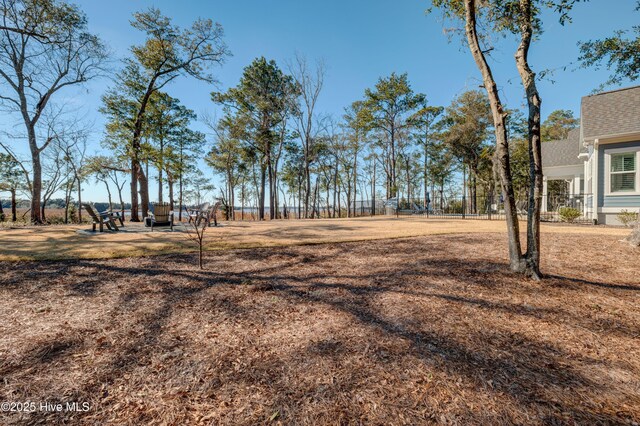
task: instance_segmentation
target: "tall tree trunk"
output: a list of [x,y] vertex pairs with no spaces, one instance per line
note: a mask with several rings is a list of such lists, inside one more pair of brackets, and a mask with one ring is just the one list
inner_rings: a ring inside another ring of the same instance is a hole
[[137,158],[131,158],[131,180],[130,184],[131,192],[131,207],[130,222],[139,222],[140,220],[139,214],[138,195],[138,174],[139,164]]
[[68,183],[67,182],[65,189],[65,208],[64,219],[64,223],[67,224],[69,223],[69,211],[71,196],[72,187],[73,186]]
[[[336,157],[335,166],[333,178],[333,210],[332,217],[335,218],[336,216],[336,210],[338,203],[338,184],[339,166],[339,162],[337,156]],[[338,216],[339,218],[339,213]]]
[[267,167],[269,186],[269,193],[270,215],[269,213],[270,220],[276,219],[276,212],[278,208],[276,203],[274,183],[274,173],[270,155],[267,158]]
[[498,165],[498,170],[503,193],[507,227],[510,269],[517,272],[524,272],[525,264],[520,244],[519,225],[510,166],[506,122],[506,116],[492,72],[481,49],[477,32],[477,26],[475,8],[476,0],[464,0],[465,10],[465,31],[469,47],[477,66],[481,72],[485,88],[489,98],[494,124],[496,139],[496,150],[494,160]]
[[315,216],[318,220],[320,217],[320,207],[319,186],[319,176],[316,176],[315,188],[314,195],[314,206]]
[[163,202],[163,170],[164,156],[163,158],[164,144],[163,138],[164,137],[160,136],[159,145],[160,143],[159,152],[159,157],[160,155],[158,170],[158,202],[161,203]]
[[376,209],[376,202],[375,204],[376,198],[375,190],[376,184],[376,162],[374,158],[373,164],[373,168],[372,187],[372,204],[371,208],[372,210],[372,215],[376,215],[375,207]]
[[11,206],[12,222],[16,222],[17,220],[17,206],[16,193],[16,189],[12,187],[11,192]]
[[37,146],[36,142],[35,129],[30,129],[28,133],[29,141],[32,159],[32,177],[31,200],[31,224],[44,224],[45,219],[41,205],[42,189],[42,169],[40,157],[40,151]]
[[112,212],[113,210],[112,194],[110,190],[110,188],[107,181],[105,180],[104,182],[108,195],[109,211]]
[[389,186],[390,184],[389,194],[388,198],[392,198],[397,196],[397,189],[398,191],[397,182],[396,154],[395,149],[395,128],[393,124],[391,126],[391,153],[390,162],[391,160],[390,169],[391,173],[390,174],[390,181]]
[[423,196],[423,208],[428,210],[428,200],[429,196],[428,189],[428,131],[425,131],[424,155],[423,174],[424,193]]
[[[142,170],[138,155],[141,151],[141,141],[143,133],[143,129],[146,109],[150,98],[155,90],[155,83],[158,76],[154,76],[148,83],[145,93],[140,101],[140,105],[134,124],[132,140],[132,147],[133,157],[137,166],[136,175],[140,184],[140,198],[142,215],[145,216],[149,209],[149,194],[148,181],[147,177]],[[134,221],[133,212],[133,200],[135,197],[137,206],[137,194],[132,194],[132,221]],[[136,214],[135,221],[140,221],[136,209]],[[132,171],[132,181],[134,176]],[[133,190],[133,182],[132,187]]]
[[520,12],[521,22],[520,26],[521,40],[515,56],[517,67],[526,93],[528,105],[528,137],[529,171],[530,181],[528,195],[529,202],[527,214],[527,250],[525,254],[526,264],[526,273],[536,279],[541,279],[540,266],[540,221],[543,186],[540,127],[541,113],[541,100],[535,82],[535,74],[531,69],[528,62],[528,52],[532,38],[533,31],[532,20],[532,7],[531,0],[520,0]]
[[300,177],[298,179],[298,219],[301,219],[302,217],[302,183]]
[[412,194],[411,193],[411,189],[410,170],[410,161],[407,157],[406,166],[406,170],[407,190],[407,201],[410,202]]
[[169,199],[170,208],[173,212],[175,203],[174,196],[174,185],[173,176],[169,173],[167,173],[168,194],[169,198]]
[[309,206],[311,191],[311,175],[310,170],[309,161],[305,159],[305,179],[306,183],[305,200],[305,208],[304,217],[308,219],[309,213]]
[[182,211],[184,210],[183,197],[183,181],[182,170],[179,175],[178,184],[179,194],[178,192],[179,204],[179,213],[178,217],[180,222],[182,219]]
[[149,167],[149,163],[148,158],[145,162],[145,170],[143,170],[141,166],[138,171],[139,190],[140,196],[140,200],[142,216],[145,217],[148,213],[150,209],[149,206],[149,188],[148,181]]
[[259,195],[258,218],[260,220],[264,220],[265,216],[265,198],[266,176],[266,167],[263,163],[260,167],[260,182]]
[[477,170],[476,168],[470,168],[470,183],[471,201],[471,205],[470,212],[475,215],[477,212]]
[[121,184],[123,185],[118,185],[117,179],[116,181],[116,186],[118,190],[119,201],[121,206],[121,212],[123,220],[124,220],[125,206],[124,197],[123,199],[122,190],[126,182],[126,181]]
[[358,153],[358,149],[355,149],[354,153],[353,172],[353,191],[354,195],[353,200],[353,209],[355,213],[357,207],[356,203],[357,197],[357,167]]
[[245,182],[244,177],[241,186],[241,219],[239,220],[244,220],[245,200]]
[[81,181],[80,177],[76,175],[77,188],[78,198],[78,222],[82,224],[82,204],[81,185]]

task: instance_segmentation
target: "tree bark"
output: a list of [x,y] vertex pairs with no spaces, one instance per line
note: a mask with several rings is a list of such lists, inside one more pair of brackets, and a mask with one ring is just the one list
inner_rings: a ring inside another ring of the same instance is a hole
[[516,65],[526,92],[528,107],[528,143],[530,183],[528,193],[529,204],[527,214],[527,250],[525,254],[526,266],[526,274],[538,280],[542,277],[540,271],[540,221],[543,186],[543,175],[542,171],[540,123],[541,117],[541,99],[535,83],[535,74],[531,69],[528,62],[528,53],[533,34],[532,17],[532,5],[531,0],[520,0],[520,23],[521,41],[515,55]]
[[77,189],[78,195],[78,222],[82,224],[82,213],[81,215],[82,210],[82,206],[81,187],[81,181],[80,177],[76,174]]
[[[355,211],[357,207],[357,175],[358,151],[357,147],[354,151],[353,173],[353,209],[355,213]],[[356,135],[356,138],[360,139],[358,135]],[[359,140],[358,141],[357,143],[359,143]]]
[[311,182],[310,165],[309,167],[310,162],[307,158],[307,154],[305,154],[305,180],[306,184],[305,193],[305,204],[304,202],[305,208],[304,217],[307,218],[309,217],[309,206],[311,191]]
[[428,200],[429,196],[428,191],[428,129],[429,125],[427,123],[425,131],[424,155],[423,174],[424,181],[423,208],[428,210]]
[[390,197],[392,198],[397,196],[397,189],[396,166],[395,137],[395,127],[392,120],[391,129],[391,136],[390,134],[391,142],[391,156],[390,158],[391,162],[390,166],[391,171],[390,180]]
[[264,220],[265,216],[265,198],[266,176],[266,168],[264,164],[260,166],[260,184],[259,195],[258,218],[260,220]]
[[182,213],[184,208],[183,201],[183,183],[184,161],[183,147],[181,143],[180,148],[180,166],[178,178],[179,190],[179,209],[178,220],[182,222]]
[[14,187],[11,191],[11,206],[12,222],[16,222],[17,220],[17,207],[16,194],[16,190]]
[[42,188],[42,169],[40,155],[40,150],[37,146],[35,133],[35,129],[29,127],[28,135],[32,161],[32,180],[31,203],[31,224],[43,224],[45,220],[43,209],[41,206]]
[[506,217],[510,266],[511,270],[517,272],[524,272],[526,266],[520,245],[519,226],[509,159],[509,152],[506,123],[506,116],[492,72],[481,49],[477,31],[477,26],[475,8],[476,0],[464,0],[465,10],[465,31],[469,47],[474,60],[482,75],[485,88],[489,97],[494,124],[496,139],[496,151],[494,159],[497,164],[504,200],[504,205]]
[[163,138],[164,137],[160,136],[159,141],[160,146],[159,153],[160,158],[159,162],[158,171],[158,202],[161,203],[163,202],[163,174],[164,152],[164,143]]
[[147,175],[145,173],[140,167],[137,174],[140,187],[139,188],[142,216],[144,217],[148,214],[149,208],[149,191]]
[[375,188],[376,186],[376,162],[374,158],[373,164],[373,168],[372,187],[372,207],[371,205],[372,216],[376,215],[375,207],[376,208],[375,202],[376,200]]
[[[155,90],[155,85],[157,76],[154,76],[148,83],[145,93],[140,102],[140,106],[135,119],[132,140],[132,185],[132,192],[131,196],[132,200],[132,214],[131,221],[139,221],[138,210],[133,208],[134,200],[137,208],[137,192],[133,193],[134,187],[134,178],[136,177],[140,185],[140,197],[141,207],[143,218],[149,210],[149,197],[148,180],[142,169],[139,158],[139,154],[141,150],[141,140],[143,133],[143,129],[146,109],[150,98]],[[134,177],[134,168],[136,170]]]
[[170,208],[173,212],[175,203],[174,202],[174,184],[173,177],[171,174],[167,173],[168,193],[169,198]]
[[139,222],[140,220],[139,214],[138,197],[138,172],[139,164],[136,158],[131,158],[131,180],[130,184],[131,194],[131,207],[130,222]]
[[[108,194],[109,210],[111,212],[113,211],[112,192],[111,194],[110,188],[107,181],[105,179],[104,183]],[[81,205],[80,203],[80,207],[81,209]]]

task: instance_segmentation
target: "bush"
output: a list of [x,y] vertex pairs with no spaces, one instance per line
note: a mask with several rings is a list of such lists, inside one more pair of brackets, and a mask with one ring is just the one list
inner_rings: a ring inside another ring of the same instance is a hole
[[72,223],[77,223],[78,221],[78,210],[74,202],[69,205],[68,213],[69,215],[69,221]]
[[573,222],[582,215],[581,211],[575,208],[569,207],[561,207],[558,211],[560,218],[563,222],[569,222],[569,223]]
[[638,221],[639,215],[637,212],[630,212],[626,210],[621,210],[621,211],[617,216],[617,218],[624,226],[631,227]]

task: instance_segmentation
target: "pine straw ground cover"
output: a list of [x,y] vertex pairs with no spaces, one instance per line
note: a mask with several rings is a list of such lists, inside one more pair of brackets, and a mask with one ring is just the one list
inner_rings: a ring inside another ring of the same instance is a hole
[[544,269],[550,276],[540,284],[507,274],[504,234],[434,236],[328,245],[251,249],[208,253],[205,272],[194,269],[192,254],[129,259],[0,264],[0,401],[89,402],[87,412],[0,413],[0,424],[306,424],[637,424],[640,420],[640,252],[612,237],[574,234],[544,234]]

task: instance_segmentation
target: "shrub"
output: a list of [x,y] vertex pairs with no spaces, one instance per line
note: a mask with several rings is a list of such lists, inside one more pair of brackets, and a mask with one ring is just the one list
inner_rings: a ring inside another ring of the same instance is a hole
[[560,218],[563,222],[569,222],[569,223],[573,222],[578,218],[580,217],[582,213],[578,209],[570,207],[561,207],[558,211]]
[[618,219],[624,226],[631,227],[638,221],[639,215],[637,212],[630,212],[626,210],[621,210],[621,211],[617,216]]

